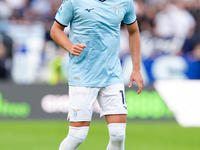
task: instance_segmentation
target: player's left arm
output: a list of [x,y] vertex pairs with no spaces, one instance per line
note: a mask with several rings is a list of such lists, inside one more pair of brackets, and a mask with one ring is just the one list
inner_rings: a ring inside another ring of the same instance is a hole
[[140,44],[140,36],[137,21],[135,21],[135,22],[129,25],[127,25],[127,29],[129,34],[129,40],[130,54],[132,59],[133,67],[132,72],[130,78],[129,88],[132,87],[134,81],[136,82],[139,88],[137,93],[140,94],[142,92],[143,84],[144,86],[143,79],[143,78],[140,71],[141,67],[140,63],[141,61],[141,57]]

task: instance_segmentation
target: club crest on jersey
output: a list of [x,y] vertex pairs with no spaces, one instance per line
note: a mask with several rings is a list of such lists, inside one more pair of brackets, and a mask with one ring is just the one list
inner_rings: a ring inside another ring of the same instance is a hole
[[110,6],[114,8],[116,16],[117,15],[119,14],[119,8],[122,6]]
[[73,111],[73,116],[76,117],[77,117],[78,114],[76,113],[82,109],[72,109]]

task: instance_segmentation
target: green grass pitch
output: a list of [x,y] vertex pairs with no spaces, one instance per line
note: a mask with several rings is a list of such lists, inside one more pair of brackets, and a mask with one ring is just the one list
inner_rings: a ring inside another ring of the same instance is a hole
[[[126,150],[200,150],[200,128],[184,128],[180,126],[174,121],[135,121],[128,121],[127,126],[126,140],[125,144]],[[66,137],[68,130],[68,122],[61,120],[23,120],[19,121],[7,120],[0,120],[0,150],[58,150],[59,145],[62,140]],[[107,128],[105,121],[98,121],[92,120],[90,128],[89,133],[85,141],[78,150],[105,150],[109,139]]]

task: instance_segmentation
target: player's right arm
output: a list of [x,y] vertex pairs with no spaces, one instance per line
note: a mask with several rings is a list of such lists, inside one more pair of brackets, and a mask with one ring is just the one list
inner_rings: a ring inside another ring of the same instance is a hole
[[50,34],[52,39],[60,46],[64,49],[68,51],[71,55],[74,55],[79,56],[83,50],[86,46],[86,44],[84,43],[78,43],[74,44],[72,43],[64,32],[64,28],[66,28],[55,21],[54,22],[54,23],[51,29],[51,33]]
[[73,18],[74,12],[73,4],[72,4],[71,0],[66,0],[68,1],[63,1],[63,2],[57,12],[54,23],[51,29],[51,33],[50,33],[53,40],[59,45],[70,53],[72,54],[70,55],[75,55],[79,56],[83,50],[86,46],[84,43],[82,44],[77,43],[73,44],[69,39],[64,32],[63,33],[65,27],[69,25]]

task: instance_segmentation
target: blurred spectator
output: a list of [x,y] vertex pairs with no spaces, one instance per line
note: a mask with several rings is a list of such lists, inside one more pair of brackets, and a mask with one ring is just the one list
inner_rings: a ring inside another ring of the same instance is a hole
[[0,32],[0,79],[8,79],[10,76],[11,65],[12,51],[12,41],[10,37],[9,37],[5,34]]
[[200,61],[200,41],[199,43],[195,43],[197,44],[195,45],[193,51],[193,55],[196,59],[196,60]]
[[196,45],[198,45],[199,42],[200,44],[200,2],[197,0],[193,0],[193,2],[187,4],[187,8],[194,17],[196,21],[196,25],[194,31],[191,35],[186,38],[182,49],[182,53],[185,54],[189,53],[194,50]]
[[196,23],[194,18],[186,9],[186,5],[184,1],[176,0],[174,4],[167,2],[164,5],[163,10],[157,13],[156,17],[155,15],[156,32],[158,36],[166,38],[171,37],[177,37],[183,39],[187,38],[190,35],[194,28]]
[[27,0],[13,0],[15,1],[11,0],[5,0],[6,3],[13,9],[17,9],[18,10],[23,8]]
[[12,15],[13,9],[9,6],[11,5],[7,4],[5,0],[1,0],[0,3],[0,18],[3,19],[7,19]]

